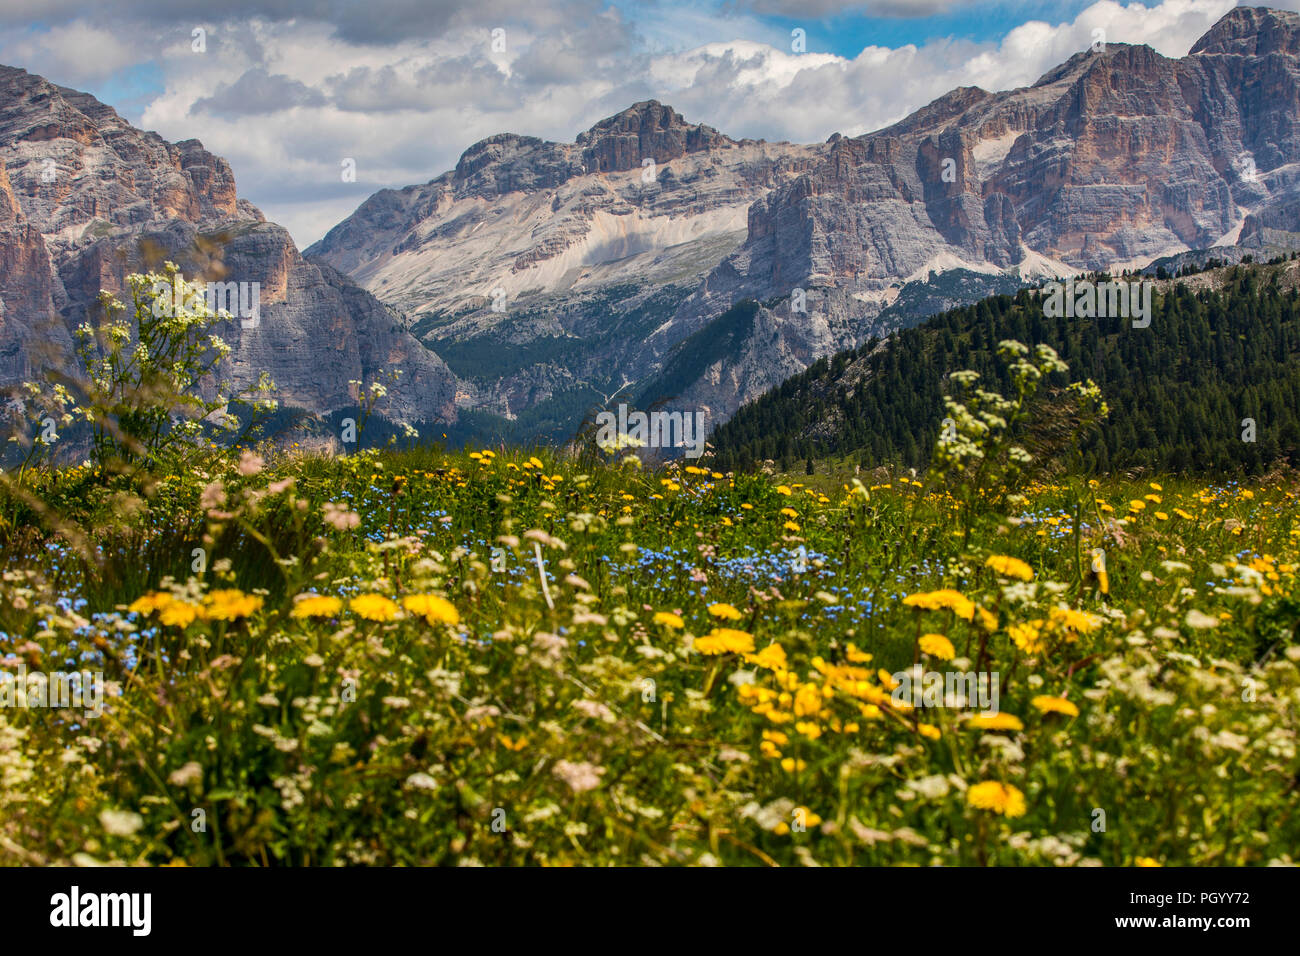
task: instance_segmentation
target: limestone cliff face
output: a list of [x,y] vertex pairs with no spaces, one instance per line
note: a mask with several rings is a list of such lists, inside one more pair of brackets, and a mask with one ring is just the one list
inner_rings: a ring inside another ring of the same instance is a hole
[[62,372],[68,368],[73,354],[72,340],[54,305],[55,277],[42,235],[23,215],[4,169],[0,164],[0,385],[31,380],[35,371],[48,367]]
[[154,133],[138,131],[94,97],[54,85],[22,70],[0,66],[0,340],[0,386],[22,381],[42,366],[69,367],[72,328],[94,312],[99,290],[122,292],[125,275],[176,260],[189,277],[212,281],[260,283],[260,323],[249,329],[239,321],[222,323],[216,331],[233,346],[232,371],[235,382],[248,385],[264,370],[277,382],[279,401],[317,414],[353,406],[348,380],[371,380],[390,368],[404,371],[384,412],[403,421],[447,421],[454,418],[455,379],[441,361],[402,329],[401,318],[335,270],[305,262],[285,230],[269,222],[254,206],[238,198],[230,166],[194,140],[171,144]]

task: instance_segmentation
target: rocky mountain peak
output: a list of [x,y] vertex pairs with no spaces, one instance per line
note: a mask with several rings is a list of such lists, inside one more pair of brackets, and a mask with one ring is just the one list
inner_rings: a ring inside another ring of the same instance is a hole
[[1044,74],[1030,88],[1037,89],[1061,83],[1072,83],[1094,71],[1119,68],[1126,69],[1147,69],[1155,62],[1166,58],[1146,44],[1130,44],[1119,42],[1108,42],[1103,50],[1088,49],[1077,53]]
[[1236,7],[1219,20],[1191,49],[1191,54],[1220,54],[1244,56],[1263,56],[1276,53],[1295,55],[1300,54],[1300,14],[1263,7]]
[[238,199],[229,163],[205,150],[198,140],[170,144],[155,133],[135,129],[114,110],[88,94],[62,87],[20,69],[0,65],[0,138],[12,188],[27,218],[46,235],[97,220],[121,227],[152,220],[183,220],[196,223],[211,218],[263,219],[257,209]]
[[467,180],[477,172],[490,164],[510,160],[530,151],[534,148],[543,144],[543,140],[536,137],[507,133],[501,133],[486,138],[472,145],[461,155],[455,170],[456,180]]
[[994,95],[978,87],[959,87],[943,95],[919,109],[888,129],[881,131],[880,135],[903,135],[919,131],[937,129],[946,125],[976,105],[990,98]]
[[735,141],[708,126],[690,124],[670,106],[650,100],[635,104],[624,111],[602,120],[577,137],[576,145],[582,149],[583,165],[587,172],[612,172],[640,168],[644,159],[652,159],[660,165],[687,154],[725,146],[734,145]]

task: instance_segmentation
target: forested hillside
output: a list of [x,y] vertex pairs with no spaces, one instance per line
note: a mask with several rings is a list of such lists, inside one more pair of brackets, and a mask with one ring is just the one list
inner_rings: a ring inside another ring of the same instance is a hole
[[[1300,262],[1240,265],[1157,285],[1150,328],[1137,329],[1121,318],[1051,318],[1043,315],[1042,298],[1032,290],[992,298],[933,317],[924,324],[821,361],[740,411],[712,437],[723,469],[774,459],[788,467],[807,458],[848,457],[868,467],[891,462],[916,467],[927,462],[941,426],[948,374],[972,368],[1004,390],[1010,387],[995,349],[1003,338],[1052,345],[1071,369],[1051,386],[1091,377],[1101,387],[1111,409],[1110,417],[1080,446],[1081,466],[1092,474],[1147,466],[1180,473],[1255,473],[1282,457],[1293,457],[1300,442],[1300,297],[1297,287]],[[1254,442],[1250,436],[1245,419],[1255,420]]]

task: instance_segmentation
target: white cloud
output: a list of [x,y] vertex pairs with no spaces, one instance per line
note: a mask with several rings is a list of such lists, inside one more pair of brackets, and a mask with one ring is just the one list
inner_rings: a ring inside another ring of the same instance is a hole
[[39,32],[27,31],[11,34],[0,43],[0,63],[21,65],[28,70],[49,77],[58,76],[63,84],[88,83],[100,81],[140,61],[140,51],[130,41],[130,37],[120,38],[108,29],[93,26],[83,21],[78,20]]

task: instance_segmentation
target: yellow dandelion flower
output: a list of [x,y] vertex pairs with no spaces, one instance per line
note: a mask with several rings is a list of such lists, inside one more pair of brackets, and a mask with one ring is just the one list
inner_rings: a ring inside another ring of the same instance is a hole
[[941,732],[938,727],[925,723],[921,723],[917,725],[918,732],[924,737],[931,740],[939,740],[941,737]]
[[921,652],[928,654],[941,660],[952,660],[955,656],[955,649],[952,643],[946,636],[935,633],[928,633],[921,636],[918,642]]
[[806,807],[797,807],[794,812],[797,820],[801,820],[805,827],[811,828],[820,824],[824,821],[820,816]]
[[365,619],[377,622],[386,622],[394,620],[400,616],[400,608],[396,603],[385,596],[377,593],[366,593],[351,599],[349,606],[352,612]]
[[854,663],[869,663],[873,658],[872,653],[863,652],[856,647],[856,645],[850,642],[847,646],[846,651],[846,656],[849,662]]
[[1014,578],[1024,581],[1031,581],[1034,576],[1033,568],[1025,562],[1015,557],[1004,555],[993,555],[986,560],[986,566],[993,569],[997,574],[1003,577]]
[[1038,630],[1042,620],[1036,620],[1026,624],[1010,624],[1006,631],[1011,638],[1011,642],[1026,654],[1037,654],[1043,647],[1043,632]]
[[1095,615],[1069,608],[1058,607],[1051,610],[1051,620],[1076,633],[1085,634],[1094,630],[1101,624],[1101,619]]
[[339,597],[315,594],[307,594],[299,597],[295,603],[291,612],[292,618],[303,619],[336,616],[342,609],[342,601]]
[[684,621],[679,615],[665,611],[660,611],[655,614],[652,619],[653,623],[668,627],[672,629],[680,629],[684,627]]
[[163,607],[159,615],[159,620],[163,625],[184,628],[195,621],[199,616],[200,608],[188,602],[177,600],[172,600]]
[[696,638],[693,645],[696,651],[705,655],[715,655],[727,653],[735,653],[748,654],[754,651],[753,636],[746,632],[727,628],[715,628],[707,635]]
[[1079,713],[1078,707],[1072,702],[1065,698],[1043,695],[1033,697],[1031,704],[1042,713],[1057,713],[1073,717],[1077,717]]
[[139,598],[128,606],[128,611],[146,614],[151,614],[159,610],[176,599],[168,592],[153,592]]
[[815,723],[807,721],[800,721],[795,724],[796,731],[810,739],[817,739],[822,735],[822,731],[819,725]]
[[966,799],[968,804],[976,808],[986,810],[1011,818],[1025,815],[1027,809],[1025,800],[1021,791],[1015,787],[996,781],[985,781],[972,786],[967,790]]
[[906,606],[918,607],[924,610],[935,610],[948,609],[964,620],[971,621],[975,613],[975,604],[959,592],[951,589],[943,589],[937,591],[916,593],[905,598],[903,602]]
[[436,624],[443,623],[453,625],[460,623],[460,615],[455,606],[445,599],[436,595],[424,594],[412,594],[403,598],[402,604],[405,609],[416,615],[423,616],[429,624]]
[[794,697],[793,710],[796,717],[815,716],[821,711],[823,703],[823,697],[821,688],[817,684],[810,683],[800,686]]
[[995,731],[1000,730],[1018,731],[1023,730],[1023,724],[1019,718],[1012,714],[1006,713],[998,713],[996,714],[971,716],[966,722],[966,726],[971,729]]
[[203,610],[204,616],[211,620],[222,620],[229,621],[250,616],[262,607],[264,602],[262,596],[248,595],[238,589],[223,589],[211,592],[205,597]]
[[783,647],[777,643],[773,643],[756,654],[746,657],[749,662],[771,670],[787,670],[787,657]]
[[1134,866],[1139,867],[1162,867],[1161,863],[1154,859],[1149,857],[1137,857],[1134,862]]
[[708,612],[711,616],[726,620],[738,620],[742,618],[742,613],[730,604],[722,603],[716,603],[708,606]]

